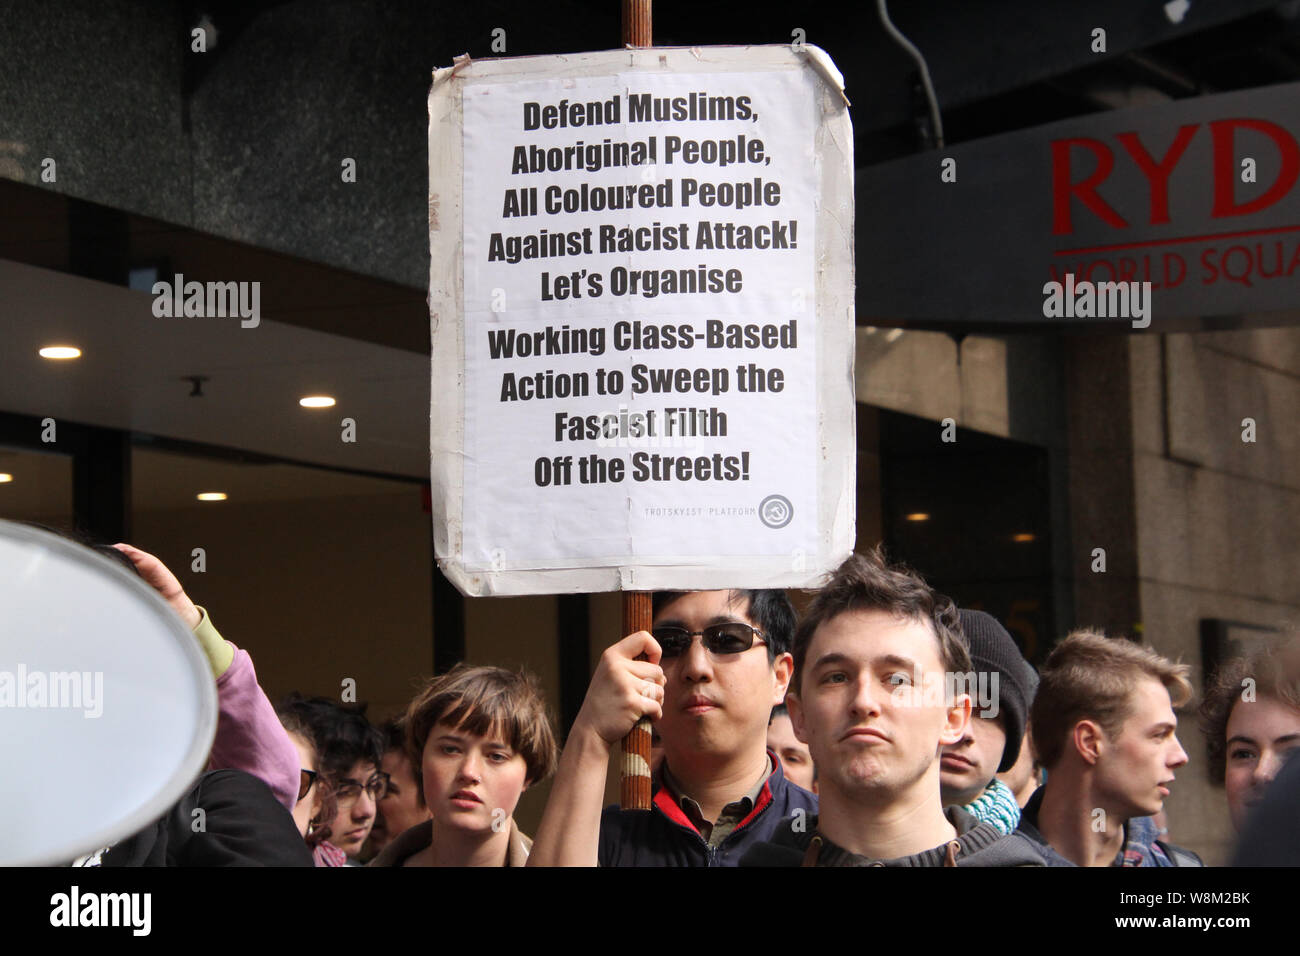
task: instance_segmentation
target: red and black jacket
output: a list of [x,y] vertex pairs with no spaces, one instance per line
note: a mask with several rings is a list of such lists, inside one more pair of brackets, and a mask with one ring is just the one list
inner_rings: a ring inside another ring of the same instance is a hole
[[818,812],[817,796],[785,780],[779,758],[769,750],[774,769],[765,782],[753,809],[717,847],[710,847],[666,789],[656,780],[651,811],[626,811],[611,806],[602,813],[598,858],[600,866],[737,866],[749,847],[771,840],[780,822],[800,810],[810,816]]

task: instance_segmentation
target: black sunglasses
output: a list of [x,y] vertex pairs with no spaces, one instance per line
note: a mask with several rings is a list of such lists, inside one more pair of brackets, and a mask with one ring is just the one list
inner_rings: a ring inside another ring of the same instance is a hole
[[306,797],[314,784],[317,777],[317,772],[300,768],[300,785],[297,799],[300,801]]
[[700,631],[690,631],[684,627],[668,625],[653,628],[652,635],[661,648],[663,659],[672,658],[680,655],[688,649],[695,635],[699,634],[706,649],[713,655],[730,655],[747,651],[756,643],[764,643],[761,631],[741,622],[724,622],[706,627]]

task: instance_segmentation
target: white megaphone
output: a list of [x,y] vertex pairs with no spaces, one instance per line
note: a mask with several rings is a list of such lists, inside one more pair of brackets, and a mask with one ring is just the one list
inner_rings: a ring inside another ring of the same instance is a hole
[[130,836],[164,815],[193,784],[206,765],[217,725],[217,701],[212,673],[196,641],[169,606],[145,582],[124,567],[55,534],[0,520],[0,769],[0,865],[61,865]]

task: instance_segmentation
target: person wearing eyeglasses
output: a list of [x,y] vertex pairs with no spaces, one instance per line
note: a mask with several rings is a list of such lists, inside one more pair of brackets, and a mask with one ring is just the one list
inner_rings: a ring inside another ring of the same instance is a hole
[[303,837],[308,840],[309,845],[316,845],[310,838],[313,819],[319,819],[323,806],[323,780],[318,787],[317,750],[311,729],[299,715],[288,710],[283,710],[278,713],[281,723],[299,755],[299,785],[296,802],[291,812],[295,823]]
[[357,859],[375,821],[379,802],[384,799],[388,788],[388,775],[378,769],[375,763],[363,759],[358,761],[344,777],[336,779],[332,786],[337,808],[331,828],[336,845],[348,855],[348,862],[344,865],[360,865]]
[[[789,649],[796,615],[783,591],[658,592],[653,598],[653,631],[631,634],[604,652],[567,741],[528,865],[672,866],[733,866],[750,846],[770,838],[780,819],[796,812],[816,813],[817,797],[786,780],[779,758],[765,745],[771,709],[783,700],[793,667]],[[651,813],[601,808],[609,760],[613,748],[644,714],[650,716],[663,743],[663,762],[653,778]]]
[[379,768],[382,759],[383,736],[364,716],[363,708],[344,707],[327,698],[303,699],[292,695],[280,710],[295,715],[309,727],[317,748],[317,770],[324,800],[333,804],[333,813],[327,805],[313,830],[345,856],[343,861],[336,860],[337,854],[328,855],[321,865],[359,865],[356,860],[376,819],[377,805],[387,792],[388,778]]
[[532,845],[512,817],[523,791],[552,774],[558,750],[543,696],[534,676],[501,668],[460,664],[444,675],[432,679],[410,704],[405,720],[407,749],[412,764],[420,769],[415,778],[419,792],[432,817],[395,836],[370,866],[524,866]]
[[311,851],[314,865],[320,867],[345,866],[348,855],[328,841],[331,831],[325,822],[333,820],[336,814],[336,804],[334,794],[318,769],[318,750],[313,729],[306,719],[301,698],[292,696],[276,711],[281,723],[299,755],[300,777],[296,804],[291,813],[300,833]]

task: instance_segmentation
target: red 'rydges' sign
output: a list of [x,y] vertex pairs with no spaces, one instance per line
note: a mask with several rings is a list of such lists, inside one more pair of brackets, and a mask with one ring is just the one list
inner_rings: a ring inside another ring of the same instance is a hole
[[[1248,215],[1270,207],[1289,194],[1300,176],[1300,145],[1288,130],[1265,119],[1231,118],[1181,126],[1174,140],[1159,158],[1153,157],[1134,130],[1114,135],[1121,156],[1126,154],[1146,179],[1148,192],[1145,208],[1129,213],[1131,218],[1144,218],[1148,226],[1171,222],[1169,197],[1171,177],[1199,130],[1205,128],[1212,141],[1211,181],[1202,195],[1213,198],[1209,213],[1212,219]],[[1097,187],[1110,176],[1116,163],[1116,150],[1104,140],[1090,137],[1070,137],[1052,141],[1053,234],[1072,234],[1071,198],[1075,198],[1104,222],[1122,230],[1131,224],[1097,192]],[[1238,157],[1249,159],[1247,145],[1237,143],[1236,134],[1239,129],[1255,130],[1276,145],[1281,163],[1271,184],[1248,200],[1240,202],[1238,184],[1245,169],[1238,165]],[[1089,152],[1096,159],[1092,172],[1077,181],[1072,174],[1072,150]]]
[[[1123,319],[1104,310],[1044,309],[1044,285],[1093,287],[1108,294],[1112,283],[1143,284],[1150,319],[1250,315],[1255,322],[1289,321],[1300,300],[1300,83],[1087,116],[871,167],[859,174],[858,204],[873,211],[858,231],[860,321],[960,321],[1048,323]],[[1129,321],[1114,321],[1116,330],[1129,330]]]

